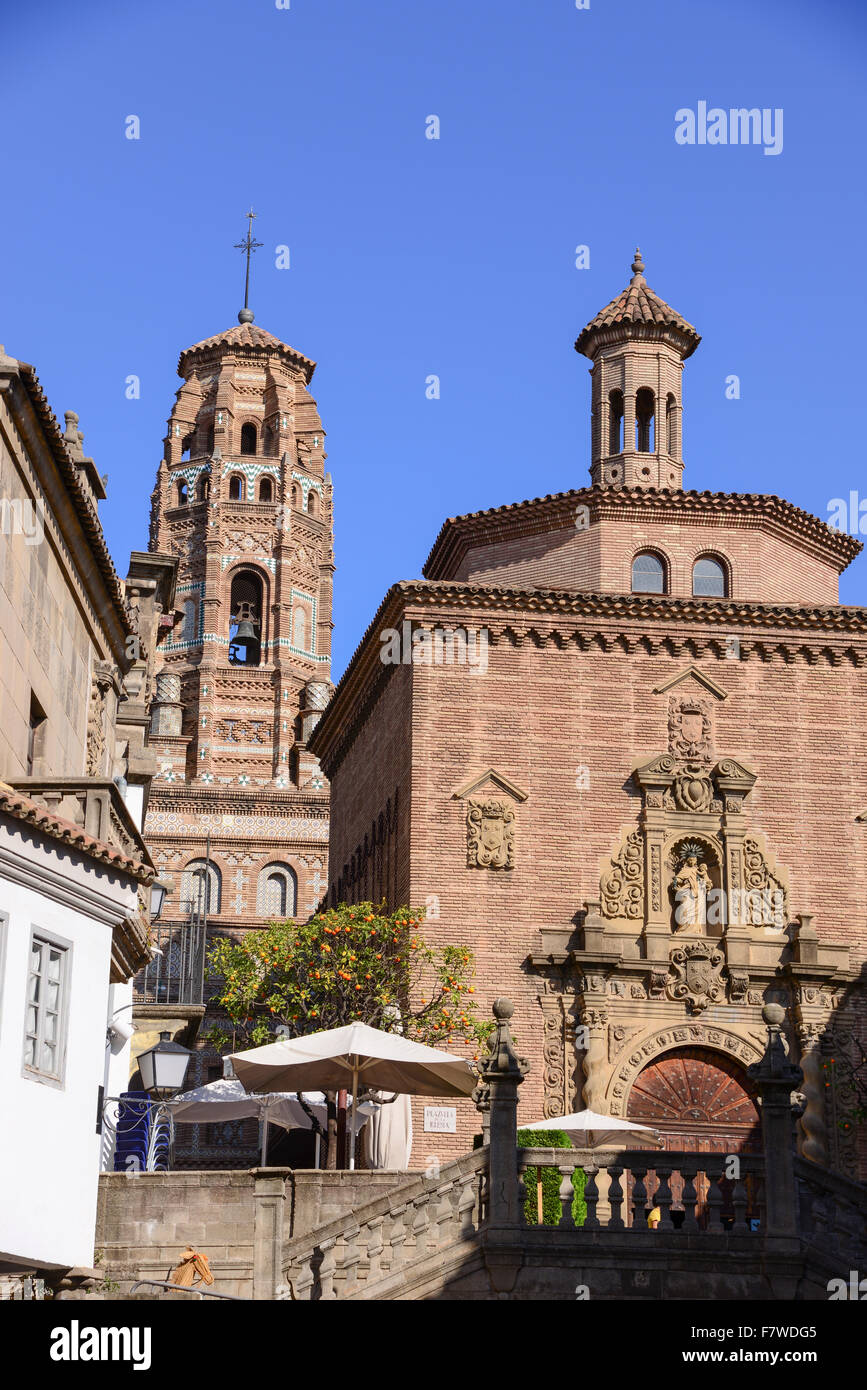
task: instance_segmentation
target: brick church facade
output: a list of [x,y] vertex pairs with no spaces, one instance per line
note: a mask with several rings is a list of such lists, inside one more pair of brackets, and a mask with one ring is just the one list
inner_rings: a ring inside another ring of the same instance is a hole
[[[775,496],[693,492],[682,489],[682,380],[684,364],[700,342],[696,330],[648,287],[638,254],[628,287],[581,332],[575,348],[591,360],[591,486],[447,520],[418,580],[396,583],[382,601],[309,744],[331,783],[330,898],[428,905],[427,939],[468,944],[476,952],[476,995],[483,1018],[498,994],[514,999],[518,1047],[532,1065],[520,1095],[519,1124],[585,1107],[662,1126],[675,1148],[755,1149],[759,1116],[747,1069],[763,1052],[762,1003],[786,1006],[789,1048],[805,1072],[797,1142],[806,1157],[854,1176],[860,1169],[851,1117],[867,1009],[860,985],[867,947],[867,610],[838,603],[838,576],[861,550],[858,541]],[[425,1135],[419,1108],[414,1162],[465,1152],[479,1119],[470,1102],[458,1104],[455,1135]]]
[[[160,924],[172,955],[141,1013],[140,1028],[161,1013],[159,1004],[177,997],[182,941],[206,920],[207,932],[234,933],[277,919],[309,917],[326,892],[329,790],[307,739],[330,695],[333,547],[331,478],[325,471],[325,434],[309,385],[316,364],[254,323],[251,311],[243,309],[237,325],[182,352],[177,369],[182,381],[171,413],[152,501],[149,551],[178,557],[176,610],[157,650],[150,744],[158,763],[144,830],[155,864],[171,888]],[[208,1142],[204,1127],[193,1127],[196,1166],[207,1166],[231,1150],[237,1161],[256,1158],[256,1126],[247,1124]],[[219,1057],[200,1047],[188,1076],[191,1086],[223,1074]]]

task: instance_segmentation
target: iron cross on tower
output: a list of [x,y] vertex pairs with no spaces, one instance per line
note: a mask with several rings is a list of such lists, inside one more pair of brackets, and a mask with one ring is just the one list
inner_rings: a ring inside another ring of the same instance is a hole
[[256,215],[251,208],[247,215],[248,221],[248,231],[244,242],[235,244],[235,248],[246,252],[245,298],[242,313],[244,317],[239,314],[239,318],[242,322],[247,321],[252,322],[253,317],[249,310],[249,293],[250,261],[251,253],[264,244],[254,240],[252,233],[252,223]]

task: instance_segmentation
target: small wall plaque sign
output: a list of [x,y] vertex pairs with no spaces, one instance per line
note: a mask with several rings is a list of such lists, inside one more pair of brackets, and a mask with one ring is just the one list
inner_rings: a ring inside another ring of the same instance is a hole
[[456,1133],[456,1107],[450,1106],[424,1106],[424,1132],[445,1133]]

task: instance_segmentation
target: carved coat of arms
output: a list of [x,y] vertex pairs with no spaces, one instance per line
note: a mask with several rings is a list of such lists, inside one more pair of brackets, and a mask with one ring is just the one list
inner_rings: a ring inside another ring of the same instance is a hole
[[467,808],[467,867],[514,868],[514,809],[506,801],[490,799],[483,801],[469,800]]
[[711,942],[695,942],[683,947],[672,950],[670,957],[672,974],[667,983],[666,993],[672,1000],[685,1000],[691,1011],[700,1012],[720,999],[724,993],[721,975],[724,959],[723,953],[715,948]]

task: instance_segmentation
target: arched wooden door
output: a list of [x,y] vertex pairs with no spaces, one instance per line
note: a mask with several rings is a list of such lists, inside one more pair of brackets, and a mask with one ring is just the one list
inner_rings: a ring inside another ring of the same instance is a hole
[[[628,1117],[659,1130],[669,1151],[740,1153],[762,1153],[761,1120],[754,1089],[742,1067],[727,1055],[702,1047],[686,1047],[667,1052],[644,1068],[634,1082],[627,1107]],[[671,1181],[675,1206],[680,1206],[682,1184],[675,1176]],[[701,1212],[705,1207],[708,1183],[705,1179],[697,1184]],[[725,1213],[733,1184],[724,1180],[722,1187]],[[656,1186],[655,1180],[648,1180],[649,1198]]]

